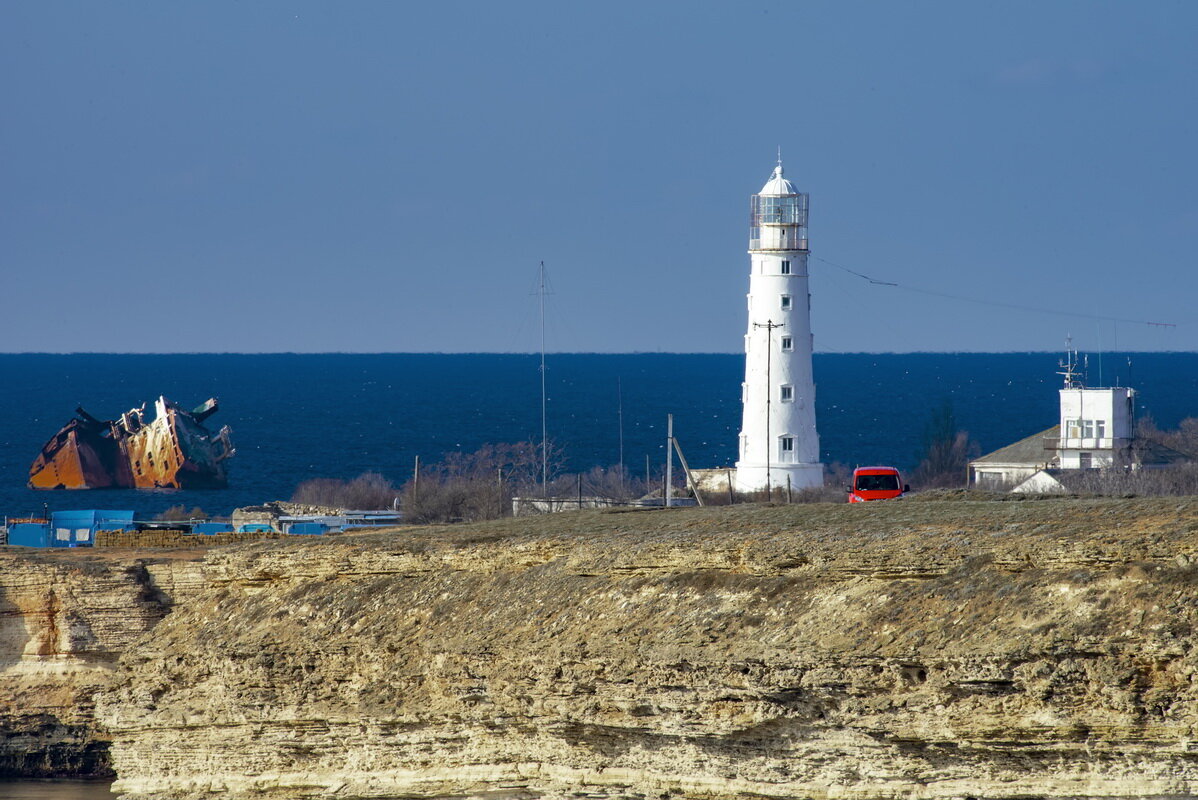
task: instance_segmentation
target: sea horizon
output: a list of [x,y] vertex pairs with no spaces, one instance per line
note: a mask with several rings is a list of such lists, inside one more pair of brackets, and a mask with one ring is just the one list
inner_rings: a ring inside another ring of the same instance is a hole
[[[485,356],[490,355],[540,355],[540,350],[524,351],[446,351],[412,350],[359,351],[351,350],[308,351],[285,350],[273,351],[215,351],[197,350],[175,351],[86,351],[0,351],[1,356],[31,355],[61,356],[76,355],[150,356],[197,355],[243,356],[374,355],[423,355],[442,356],[465,355]],[[816,349],[812,355],[1017,355],[1065,354],[1065,349],[1023,350],[911,350],[845,351]],[[645,350],[615,351],[576,350],[545,350],[546,355],[680,355],[684,356],[703,355],[744,355],[742,350],[719,351],[715,350],[689,351]],[[1072,351],[1081,354],[1125,355],[1146,354],[1198,354],[1198,350],[1090,350],[1076,348]]]
[[[541,370],[537,353],[379,353],[144,353],[0,354],[0,367],[20,378],[20,390],[0,395],[0,512],[19,517],[44,508],[129,508],[148,515],[179,504],[223,515],[237,507],[290,498],[301,481],[316,477],[346,480],[374,471],[399,486],[411,478],[417,455],[424,466],[492,444],[541,440]],[[815,353],[816,415],[821,461],[828,465],[889,464],[907,472],[919,462],[924,429],[934,411],[950,403],[960,429],[969,433],[984,454],[1057,424],[1060,352],[1036,351],[1000,353]],[[547,353],[548,437],[564,450],[561,472],[574,473],[623,464],[634,477],[657,476],[664,467],[666,418],[673,414],[677,438],[693,468],[728,468],[735,463],[742,416],[743,353]],[[132,490],[37,491],[26,488],[29,467],[41,448],[81,407],[99,419],[113,419],[162,395],[189,409],[215,396],[221,407],[208,424],[211,430],[230,425],[237,454],[229,463],[229,489],[201,491]],[[1090,353],[1088,385],[1125,385],[1137,389],[1137,412],[1167,429],[1198,413],[1198,352]]]

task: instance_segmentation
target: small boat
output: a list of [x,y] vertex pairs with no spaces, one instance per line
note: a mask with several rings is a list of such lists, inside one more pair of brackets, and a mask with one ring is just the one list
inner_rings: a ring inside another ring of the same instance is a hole
[[116,420],[99,420],[80,407],[73,418],[48,441],[31,466],[28,484],[33,489],[167,488],[176,489],[218,489],[227,487],[228,480],[224,462],[235,454],[227,425],[214,434],[202,424],[219,409],[215,397],[189,411],[161,396],[155,403],[154,420],[146,422],[144,405],[124,413]]

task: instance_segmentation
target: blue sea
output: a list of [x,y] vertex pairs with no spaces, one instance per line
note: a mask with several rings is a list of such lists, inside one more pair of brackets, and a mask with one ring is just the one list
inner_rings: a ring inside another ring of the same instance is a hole
[[[284,354],[248,355],[0,354],[7,385],[0,398],[0,512],[13,516],[76,508],[130,508],[147,517],[174,505],[199,506],[210,514],[227,514],[235,507],[290,497],[298,483],[312,477],[350,478],[375,470],[398,484],[410,479],[416,455],[427,465],[451,451],[471,451],[483,444],[540,439],[540,355],[466,354]],[[959,423],[987,452],[1057,423],[1058,354],[1053,353],[963,354],[816,354],[817,418],[824,463],[885,463],[907,468],[916,464],[922,433],[933,409],[950,400]],[[622,408],[625,465],[636,475],[643,474],[646,454],[655,473],[665,461],[666,414],[674,414],[676,435],[692,467],[722,467],[735,462],[743,362],[739,354],[549,354],[546,373],[549,436],[563,448],[568,472],[619,462]],[[222,408],[207,424],[231,426],[238,454],[230,462],[231,488],[208,492],[35,491],[25,488],[29,465],[47,440],[82,406],[97,417],[112,418],[161,394],[189,407],[215,395]],[[1138,407],[1164,428],[1198,412],[1198,353],[1110,354],[1089,354],[1089,385],[1133,385],[1139,389]]]

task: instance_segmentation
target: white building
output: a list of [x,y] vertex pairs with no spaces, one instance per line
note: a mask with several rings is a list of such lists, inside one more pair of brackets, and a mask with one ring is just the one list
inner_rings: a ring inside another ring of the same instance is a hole
[[1132,469],[1165,467],[1187,459],[1184,455],[1158,444],[1135,439],[1135,390],[1127,387],[1087,388],[1077,376],[1075,355],[1071,353],[1068,361],[1063,364],[1064,386],[1059,392],[1059,420],[1058,425],[974,460],[969,464],[969,483],[981,489],[1041,492],[1062,489],[1061,472],[1092,469]]
[[739,457],[736,467],[736,488],[740,491],[755,491],[769,486],[799,489],[823,485],[823,466],[819,461],[819,443],[815,420],[815,389],[812,373],[812,342],[808,280],[808,194],[798,192],[784,176],[780,158],[771,178],[751,200],[750,258],[751,268],[748,301],[748,327],[745,339],[746,367],[742,393],[743,418],[739,440]]
[[1063,469],[1080,469],[1131,466],[1130,452],[1133,435],[1134,405],[1135,390],[1125,387],[1103,388],[1087,388],[1074,384],[1060,390],[1060,428],[1057,450],[1059,467]]

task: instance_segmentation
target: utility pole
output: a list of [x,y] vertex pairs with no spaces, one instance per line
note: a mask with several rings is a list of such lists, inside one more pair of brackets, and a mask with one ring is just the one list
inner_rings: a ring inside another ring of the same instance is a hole
[[766,378],[765,431],[766,447],[765,451],[766,459],[766,487],[768,499],[772,502],[772,486],[770,466],[773,452],[770,431],[770,425],[771,405],[773,390],[771,379],[772,331],[777,328],[785,327],[784,323],[773,323],[771,319],[764,323],[754,323],[754,328],[763,328],[767,330],[766,365]]
[[667,456],[664,497],[664,507],[669,508],[672,504],[672,456],[673,434],[673,415],[668,413],[667,422]]

